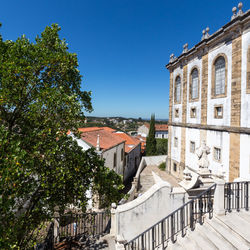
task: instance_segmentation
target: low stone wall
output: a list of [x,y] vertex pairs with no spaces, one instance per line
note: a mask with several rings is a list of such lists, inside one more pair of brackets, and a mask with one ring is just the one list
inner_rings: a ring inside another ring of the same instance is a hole
[[185,203],[187,198],[184,189],[180,188],[172,188],[168,182],[162,181],[158,175],[155,179],[156,183],[145,193],[134,200],[122,205],[119,205],[116,209],[112,208],[112,226],[111,231],[114,236],[121,241],[129,241],[168,215],[173,211]]
[[127,200],[123,199],[119,202],[120,205],[130,201],[134,200],[137,194],[138,187],[140,182],[140,174],[147,165],[159,165],[163,162],[166,162],[167,158],[167,155],[162,155],[158,156],[152,156],[142,157],[141,161],[136,174],[132,183],[132,185],[130,191],[127,193],[129,197]]

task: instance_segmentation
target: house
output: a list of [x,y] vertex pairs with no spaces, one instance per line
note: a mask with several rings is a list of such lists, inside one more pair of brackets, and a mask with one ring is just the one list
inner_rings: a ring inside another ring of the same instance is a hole
[[250,153],[249,149],[250,141],[250,31],[250,10],[242,12],[242,4],[239,4],[239,10],[233,9],[233,13],[230,21],[213,34],[209,34],[209,28],[203,30],[201,41],[189,49],[187,44],[184,45],[182,54],[176,58],[172,53],[170,60],[166,66],[170,73],[169,120],[168,170],[172,175],[182,178],[183,170],[187,167],[197,170],[196,158],[197,160],[196,149],[204,142],[210,149],[210,153],[208,159],[210,163],[209,167],[212,173],[223,172],[225,181],[232,181],[239,177],[244,178],[250,178]]
[[[166,124],[155,124],[155,138],[159,138],[163,139],[164,138],[168,138],[168,125]],[[142,137],[147,137],[149,132],[150,124],[148,123],[146,123],[144,124],[138,128],[138,134],[144,136]]]
[[140,163],[141,157],[141,143],[138,139],[127,134],[123,132],[114,132],[113,134],[116,136],[120,137],[120,138],[125,140],[125,155],[124,172],[123,176],[124,178],[124,182],[126,182],[129,178],[135,174],[137,170]]
[[125,182],[136,172],[138,167],[140,163],[141,155],[141,145],[139,140],[123,132],[119,132],[111,128],[107,127],[87,127],[78,129],[81,133],[81,139],[74,138],[81,147],[85,150],[94,147],[99,155],[105,160],[105,164],[109,169],[113,169],[116,173],[122,175]]
[[81,133],[81,140],[86,143],[91,147],[94,147],[99,155],[105,160],[105,166],[112,170],[113,170],[118,174],[123,175],[124,171],[125,141],[125,140],[114,135],[111,129],[95,127],[91,128],[80,128],[79,130]]

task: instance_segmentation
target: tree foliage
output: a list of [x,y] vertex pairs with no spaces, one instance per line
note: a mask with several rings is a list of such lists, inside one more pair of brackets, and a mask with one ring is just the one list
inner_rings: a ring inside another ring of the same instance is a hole
[[104,167],[104,162],[97,156],[93,150],[83,151],[72,138],[66,135],[68,130],[76,132],[79,125],[83,120],[84,116],[83,111],[92,111],[91,98],[91,92],[81,91],[81,76],[78,69],[78,63],[76,54],[68,52],[66,41],[59,38],[60,27],[55,24],[50,27],[46,27],[40,36],[36,36],[35,43],[23,36],[14,41],[3,41],[0,36],[0,222],[0,249],[16,248],[27,249],[30,245],[34,232],[42,222],[47,221],[51,218],[56,210],[63,213],[68,203],[78,205],[78,199],[82,210],[86,208],[87,201],[86,192],[91,188],[99,192],[105,199],[106,205],[121,198],[120,190],[122,185],[120,176]]
[[155,116],[153,113],[151,116],[150,126],[148,135],[146,139],[146,154],[147,156],[151,156],[156,154],[156,147],[155,130]]
[[168,139],[161,139],[157,138],[156,141],[156,147],[157,155],[167,155],[168,151]]

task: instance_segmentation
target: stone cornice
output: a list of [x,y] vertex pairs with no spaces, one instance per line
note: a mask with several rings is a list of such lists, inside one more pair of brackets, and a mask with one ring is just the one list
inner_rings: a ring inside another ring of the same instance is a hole
[[226,126],[208,125],[197,124],[185,123],[179,123],[171,122],[173,123],[169,123],[169,126],[173,126],[189,128],[200,129],[206,130],[210,130],[224,132],[235,133],[250,134],[250,128],[242,127],[234,127]]
[[242,33],[242,28],[244,23],[250,21],[250,10],[248,10],[248,11],[232,20],[225,25],[207,38],[201,41],[186,52],[181,54],[180,56],[176,58],[171,62],[166,65],[166,68],[170,70],[171,71],[179,65],[187,64],[188,59],[193,56],[197,54],[206,54],[208,51],[208,47],[211,46],[217,41],[223,37],[231,32],[233,32],[231,39],[231,40],[238,36],[238,35]]

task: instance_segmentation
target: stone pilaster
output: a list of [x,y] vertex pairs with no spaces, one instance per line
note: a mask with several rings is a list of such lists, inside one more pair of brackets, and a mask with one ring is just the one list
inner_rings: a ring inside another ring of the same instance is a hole
[[[173,73],[170,69],[170,81],[169,100],[169,123],[173,122],[172,121],[172,115],[173,99]],[[169,126],[168,129],[168,157],[167,170],[170,174],[171,170],[171,149],[172,133],[172,126]]]
[[208,54],[207,54],[202,57],[202,76],[201,93],[201,123],[202,125],[206,125],[207,123],[207,104],[208,80]]
[[240,127],[240,123],[241,105],[241,74],[242,54],[242,40],[240,35],[239,37],[233,40],[232,43],[232,72],[231,93],[231,126],[234,127]]
[[[241,35],[232,41],[232,70],[231,93],[231,127],[240,127],[241,101],[241,75],[242,53],[242,40]],[[230,143],[229,176],[229,180],[232,181],[239,176],[240,170],[240,133],[230,133]]]
[[250,94],[250,45],[248,46],[247,57],[247,70],[246,81],[246,85],[247,93]]
[[[186,124],[187,110],[187,66],[186,64],[183,68],[183,75],[182,80],[183,78],[183,83],[182,92],[183,90],[182,97],[182,123]],[[182,178],[184,167],[185,169],[185,161],[186,143],[186,129],[187,128],[183,127],[181,129],[181,157],[179,177]]]
[[183,90],[182,95],[182,123],[186,124],[187,110],[187,66],[186,64],[183,68],[183,78],[182,76],[183,81],[182,92]]
[[171,124],[172,120],[172,115],[173,111],[172,113],[173,101],[173,73],[174,72],[170,71],[170,82],[169,86],[170,84],[169,97],[169,121]]
[[230,133],[230,145],[229,164],[229,181],[233,181],[235,178],[239,177],[240,157],[240,134],[236,133]]

